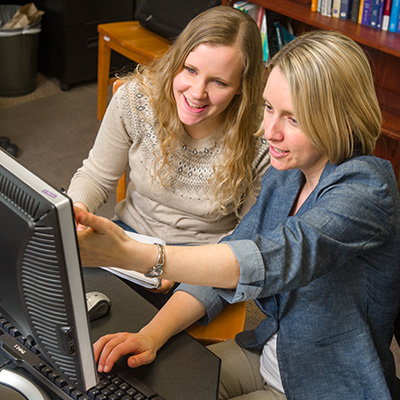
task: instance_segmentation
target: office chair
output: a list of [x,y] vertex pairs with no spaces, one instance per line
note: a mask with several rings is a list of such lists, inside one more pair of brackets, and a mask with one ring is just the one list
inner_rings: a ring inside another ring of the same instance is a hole
[[[208,345],[224,341],[228,339],[234,339],[237,333],[243,331],[246,318],[246,302],[239,302],[241,303],[228,304],[220,314],[206,326],[202,326],[197,323],[186,329],[187,332],[198,341],[204,345]],[[116,193],[117,193],[117,203],[126,197],[126,172],[125,170],[118,182]],[[113,84],[113,94],[125,82],[123,79],[117,79]]]

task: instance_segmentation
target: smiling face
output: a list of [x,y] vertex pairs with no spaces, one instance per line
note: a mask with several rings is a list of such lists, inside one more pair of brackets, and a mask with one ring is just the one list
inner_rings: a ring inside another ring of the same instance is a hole
[[314,180],[318,180],[324,167],[328,161],[327,157],[319,152],[311,143],[298,124],[293,109],[291,97],[288,84],[286,79],[278,67],[274,67],[269,76],[263,95],[265,102],[264,124],[265,136],[270,145],[271,164],[278,170],[299,169],[304,173],[308,181]]
[[222,122],[223,118],[222,113],[228,106],[235,95],[240,93],[242,73],[242,64],[237,47],[215,46],[201,44],[190,52],[186,59],[182,71],[176,75],[173,81],[173,91],[177,106],[178,115],[187,133],[194,139],[201,139],[211,134]]

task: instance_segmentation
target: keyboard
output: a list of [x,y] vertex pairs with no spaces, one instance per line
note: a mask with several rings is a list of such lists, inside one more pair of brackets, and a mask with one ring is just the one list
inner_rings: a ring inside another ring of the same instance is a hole
[[42,383],[48,389],[57,396],[63,400],[166,400],[156,393],[144,383],[136,378],[127,370],[125,374],[123,370],[119,375],[113,372],[99,374],[99,383],[85,393],[79,390],[57,374],[56,372],[41,354],[39,349],[35,345],[31,345],[21,334],[21,333],[0,314],[0,343],[1,349],[5,356],[13,362],[19,367],[22,367]]

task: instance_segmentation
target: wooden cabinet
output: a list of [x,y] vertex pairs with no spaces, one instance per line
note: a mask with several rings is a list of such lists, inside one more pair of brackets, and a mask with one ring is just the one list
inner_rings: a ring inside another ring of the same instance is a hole
[[[400,188],[400,34],[379,30],[351,22],[352,21],[322,16],[319,12],[311,12],[310,2],[306,0],[252,0],[252,2],[260,5],[271,11],[284,15],[293,19],[293,25],[296,33],[313,29],[336,30],[340,31],[360,44],[369,57],[383,116],[382,134],[377,144],[375,154],[392,162]],[[235,1],[229,0],[223,0],[221,4],[231,6]]]

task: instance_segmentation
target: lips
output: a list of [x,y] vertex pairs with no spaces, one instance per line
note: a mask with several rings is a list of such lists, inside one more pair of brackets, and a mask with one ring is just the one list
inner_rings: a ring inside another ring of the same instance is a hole
[[282,150],[278,148],[271,145],[270,146],[270,154],[275,157],[277,158],[282,157],[288,154],[290,152],[288,151]]
[[200,111],[206,108],[208,106],[206,105],[199,105],[195,104],[190,101],[184,96],[186,103],[189,107],[189,108],[194,110],[196,111]]

